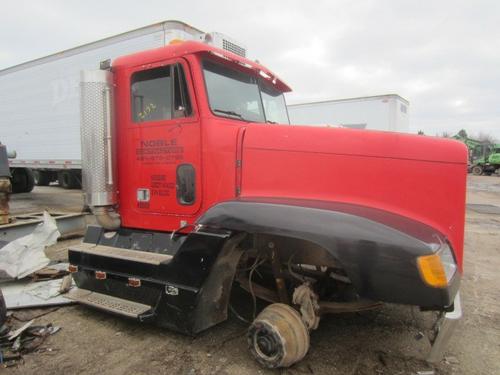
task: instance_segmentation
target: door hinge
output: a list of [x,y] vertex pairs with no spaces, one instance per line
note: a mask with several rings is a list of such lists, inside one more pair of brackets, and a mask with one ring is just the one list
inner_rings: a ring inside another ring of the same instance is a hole
[[236,160],[236,166],[237,168],[241,168],[242,164],[242,160]]

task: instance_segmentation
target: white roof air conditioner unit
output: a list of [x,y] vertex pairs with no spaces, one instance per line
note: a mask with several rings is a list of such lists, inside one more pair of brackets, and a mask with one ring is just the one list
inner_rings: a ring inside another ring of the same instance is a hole
[[205,33],[205,42],[209,44],[213,45],[217,47],[231,52],[243,57],[246,57],[246,47],[240,43],[224,34],[216,32]]

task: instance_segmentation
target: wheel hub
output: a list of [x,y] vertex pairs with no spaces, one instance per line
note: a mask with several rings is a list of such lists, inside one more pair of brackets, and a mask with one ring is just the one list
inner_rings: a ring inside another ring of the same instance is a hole
[[268,357],[272,357],[276,355],[278,353],[278,349],[277,344],[273,337],[266,332],[267,331],[262,331],[257,333],[256,341],[257,349],[263,354]]
[[286,304],[276,303],[266,307],[256,318],[249,328],[247,337],[249,348],[253,356],[259,363],[268,368],[287,367],[301,360],[305,355],[309,347],[309,335],[308,330],[301,318],[300,314],[294,309]]

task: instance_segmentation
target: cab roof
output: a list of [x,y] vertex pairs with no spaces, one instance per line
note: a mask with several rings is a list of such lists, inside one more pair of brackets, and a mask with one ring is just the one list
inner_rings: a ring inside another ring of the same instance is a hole
[[262,78],[271,82],[276,88],[282,92],[288,92],[292,91],[290,87],[275,74],[265,67],[253,61],[230,52],[204,43],[193,41],[185,41],[154,49],[143,51],[120,57],[114,60],[112,64],[113,68],[129,68],[147,64],[155,63],[167,58],[178,57],[193,54],[209,54],[223,61],[225,60],[229,62],[246,68],[255,72]]

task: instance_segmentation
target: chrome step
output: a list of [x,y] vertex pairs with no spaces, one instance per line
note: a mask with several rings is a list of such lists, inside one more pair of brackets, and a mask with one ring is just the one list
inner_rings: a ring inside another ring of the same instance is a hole
[[77,245],[69,247],[70,251],[78,252],[95,255],[104,256],[112,258],[134,261],[155,265],[159,265],[161,263],[170,262],[173,257],[171,255],[148,252],[143,251],[126,249],[101,245],[98,245],[86,243],[82,243]]
[[136,318],[152,309],[152,307],[144,304],[138,303],[123,299],[79,288],[75,288],[68,293],[64,295],[64,297],[80,303],[108,311],[129,317]]

